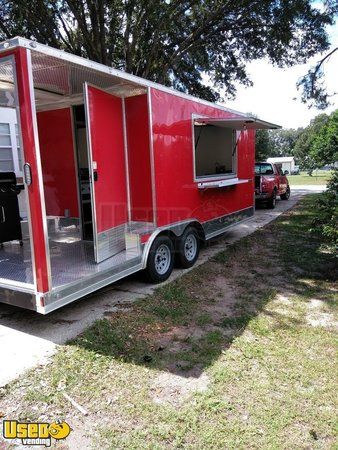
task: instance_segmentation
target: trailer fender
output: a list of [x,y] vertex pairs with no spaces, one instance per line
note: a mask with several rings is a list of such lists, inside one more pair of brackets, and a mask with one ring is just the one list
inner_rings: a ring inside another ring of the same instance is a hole
[[192,219],[160,227],[154,231],[146,243],[144,249],[142,257],[142,269],[146,268],[150,249],[153,243],[157,236],[161,234],[166,234],[172,237],[180,237],[188,226],[194,226],[197,230],[199,234],[201,239],[204,240],[205,238],[203,228],[200,222],[196,219]]

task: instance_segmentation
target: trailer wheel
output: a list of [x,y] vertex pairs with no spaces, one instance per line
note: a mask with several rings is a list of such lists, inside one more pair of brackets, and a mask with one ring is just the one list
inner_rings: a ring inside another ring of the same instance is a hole
[[153,243],[150,249],[147,262],[147,266],[145,272],[146,277],[150,282],[155,283],[159,283],[164,281],[168,279],[173,269],[174,263],[174,246],[172,240],[167,236],[162,235],[157,237]]
[[283,200],[288,200],[290,197],[290,188],[291,187],[287,186],[287,189],[285,193],[283,194],[281,194],[280,198]]
[[187,227],[183,234],[178,241],[177,250],[177,262],[180,267],[187,268],[192,267],[195,263],[198,258],[199,254],[200,246],[200,242],[198,234],[196,229],[192,227]]
[[267,207],[270,209],[274,209],[276,205],[276,191],[274,188],[272,195],[269,199],[267,203]]

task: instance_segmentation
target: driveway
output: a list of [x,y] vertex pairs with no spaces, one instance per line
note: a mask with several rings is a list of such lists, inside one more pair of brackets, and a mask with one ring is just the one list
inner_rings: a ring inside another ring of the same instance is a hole
[[[141,281],[139,276],[135,275],[124,280],[109,286],[92,295],[45,316],[29,311],[6,305],[0,303],[0,352],[1,356],[0,377],[0,386],[3,386],[12,380],[18,377],[26,370],[40,364],[45,364],[50,356],[56,351],[58,346],[75,337],[96,320],[102,318],[107,314],[117,310],[122,303],[129,303],[152,293],[156,286],[147,285]],[[294,206],[301,197],[309,193],[320,192],[326,188],[322,186],[301,186],[292,188],[292,195],[289,201],[278,201],[275,210],[257,209],[254,217],[247,221],[232,228],[219,239],[211,242],[202,250],[198,261],[195,266],[201,264],[228,245],[252,233],[257,229],[276,219],[281,214]],[[183,270],[175,270],[169,281],[181,276]]]

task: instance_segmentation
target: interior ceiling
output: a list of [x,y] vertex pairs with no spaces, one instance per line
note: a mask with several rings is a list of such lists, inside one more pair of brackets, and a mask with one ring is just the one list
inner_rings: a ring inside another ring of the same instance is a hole
[[15,99],[14,82],[14,78],[13,67],[11,59],[6,60],[2,60],[0,64],[0,106],[9,107],[15,107],[16,102]]
[[69,99],[83,96],[84,84],[86,82],[99,88],[107,90],[115,95],[123,97],[127,97],[140,94],[145,92],[145,88],[136,84],[108,74],[60,59],[55,58],[32,50],[32,68],[36,102],[38,106],[55,102],[63,102]]

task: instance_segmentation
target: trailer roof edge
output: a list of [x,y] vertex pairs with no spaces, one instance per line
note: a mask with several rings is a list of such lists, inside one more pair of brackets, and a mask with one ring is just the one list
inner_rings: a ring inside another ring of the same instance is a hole
[[21,47],[25,48],[67,61],[108,74],[138,84],[143,87],[153,88],[168,93],[209,106],[215,107],[216,106],[226,112],[234,114],[241,117],[247,117],[247,114],[227,107],[218,103],[214,103],[177,90],[123,71],[105,65],[67,52],[63,50],[57,49],[41,43],[18,36],[13,37],[13,38],[0,42],[0,53],[10,50],[16,47]]

